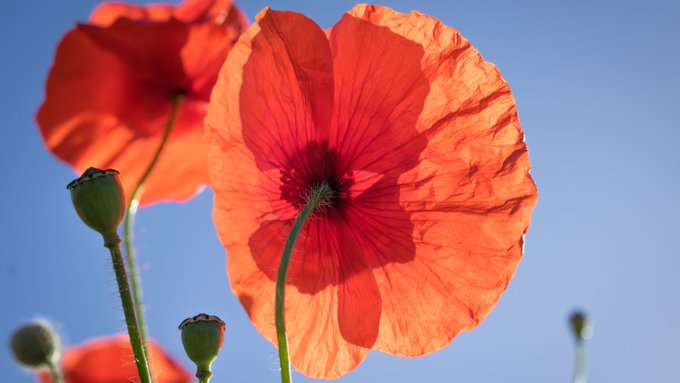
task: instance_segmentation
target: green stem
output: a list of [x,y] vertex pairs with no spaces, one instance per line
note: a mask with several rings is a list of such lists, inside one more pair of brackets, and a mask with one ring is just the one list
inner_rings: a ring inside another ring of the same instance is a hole
[[289,265],[294,246],[304,224],[309,217],[319,205],[326,204],[332,199],[332,190],[325,182],[312,191],[308,201],[296,219],[284,246],[277,277],[275,301],[275,321],[278,341],[282,383],[291,383],[291,371],[287,337],[285,326],[284,310],[285,296],[285,288]]
[[52,383],[63,383],[62,371],[61,370],[60,365],[57,361],[57,363],[51,363],[49,366],[50,374],[52,379]]
[[130,293],[125,266],[120,248],[120,239],[116,233],[112,233],[104,236],[105,246],[109,249],[112,259],[113,266],[126,322],[128,333],[141,383],[152,383],[148,361],[142,339],[139,325],[135,313],[135,309],[132,297]]
[[587,383],[586,360],[585,340],[577,340],[575,347],[575,363],[573,383]]
[[132,294],[142,340],[146,352],[146,330],[142,300],[142,295],[134,248],[132,243],[133,237],[132,230],[136,214],[143,189],[143,185],[155,166],[167,142],[176,120],[180,105],[183,99],[182,95],[177,94],[172,96],[170,110],[162,139],[150,163],[133,191],[127,208],[123,225],[123,236],[126,261],[130,277]]
[[211,379],[213,373],[209,370],[203,369],[198,369],[196,374],[197,380],[198,378],[199,383],[209,383]]

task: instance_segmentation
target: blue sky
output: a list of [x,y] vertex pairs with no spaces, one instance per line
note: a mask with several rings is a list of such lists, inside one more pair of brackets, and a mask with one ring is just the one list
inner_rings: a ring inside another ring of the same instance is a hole
[[[533,175],[539,189],[539,200],[526,241],[525,255],[510,286],[493,313],[475,330],[460,336],[444,350],[424,358],[405,359],[372,352],[363,364],[340,382],[543,382],[569,382],[572,370],[572,342],[565,320],[572,308],[585,308],[595,319],[595,333],[588,350],[591,382],[680,382],[680,289],[677,284],[680,267],[680,192],[680,124],[677,113],[680,108],[680,3],[673,1],[386,1],[382,4],[407,12],[413,9],[432,15],[462,32],[488,60],[496,64],[513,89],[530,152]],[[11,329],[38,316],[53,320],[68,345],[125,331],[108,257],[100,238],[76,219],[65,186],[76,175],[44,149],[33,116],[42,100],[44,82],[58,40],[75,22],[85,20],[98,2],[87,0],[31,0],[6,3],[0,16],[1,76],[0,108],[4,126],[0,127],[2,189],[0,276],[0,369],[3,382],[32,382],[32,378],[14,365],[7,348]],[[229,289],[224,269],[225,255],[211,222],[212,195],[208,190],[187,204],[163,204],[140,210],[135,231],[151,336],[186,364],[177,327],[181,320],[202,311],[218,315],[228,323],[224,350],[215,365],[215,381],[278,382],[276,349],[257,333]],[[264,6],[303,12],[324,27],[332,26],[354,3],[345,1],[245,1],[239,3],[251,19]],[[296,373],[295,382],[310,381]]]

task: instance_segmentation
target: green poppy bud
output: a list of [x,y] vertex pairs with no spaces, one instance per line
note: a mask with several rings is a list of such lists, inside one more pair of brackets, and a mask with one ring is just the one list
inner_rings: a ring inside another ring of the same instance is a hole
[[212,376],[211,365],[218,355],[221,349],[223,343],[225,328],[225,323],[218,317],[205,314],[202,313],[190,318],[185,319],[178,327],[182,332],[182,340],[185,351],[190,359],[196,364],[197,368],[196,377],[202,382],[208,382]]
[[22,326],[13,333],[11,341],[11,348],[15,357],[19,363],[27,367],[34,369],[53,367],[57,364],[60,354],[60,344],[58,336],[49,324],[45,321],[38,321],[38,322]]
[[83,222],[88,226],[104,236],[108,236],[116,232],[125,212],[125,199],[122,187],[118,177],[118,171],[112,169],[104,170],[93,168],[88,168],[81,177],[68,184],[67,188],[71,193],[71,198],[76,211]]
[[577,341],[583,341],[589,339],[592,334],[592,326],[587,315],[581,311],[576,311],[571,314],[569,322],[570,322],[571,329]]

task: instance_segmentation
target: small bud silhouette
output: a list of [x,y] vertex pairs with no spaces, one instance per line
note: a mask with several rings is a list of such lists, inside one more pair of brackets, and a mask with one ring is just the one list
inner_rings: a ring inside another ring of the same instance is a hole
[[71,193],[71,198],[76,211],[81,219],[86,225],[105,236],[115,233],[125,213],[125,200],[122,186],[118,177],[118,171],[112,169],[102,170],[90,167],[86,170],[81,177],[68,184],[67,188]]
[[60,354],[60,342],[57,334],[47,322],[43,321],[38,322],[25,325],[19,328],[13,333],[11,341],[11,348],[15,357],[19,363],[27,367],[34,369],[53,367],[57,365]]
[[592,334],[592,327],[588,317],[584,312],[580,311],[576,311],[571,314],[569,322],[570,322],[571,329],[577,341],[583,341],[589,339]]
[[190,318],[185,319],[178,327],[182,332],[182,340],[185,351],[190,359],[196,364],[197,368],[196,376],[200,382],[205,383],[209,382],[212,376],[211,367],[212,363],[218,355],[221,349],[223,343],[225,328],[225,323],[218,317],[205,314],[202,313]]

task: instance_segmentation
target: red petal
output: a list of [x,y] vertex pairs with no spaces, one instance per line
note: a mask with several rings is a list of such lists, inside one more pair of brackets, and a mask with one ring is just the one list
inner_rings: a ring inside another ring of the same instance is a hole
[[235,28],[228,28],[212,23],[195,24],[189,28],[185,43],[179,52],[184,75],[192,81],[188,91],[194,97],[206,101],[202,119],[207,111],[207,101],[209,101],[211,91],[217,80],[217,76],[228,54],[239,35]]
[[144,6],[140,6],[123,3],[110,3],[104,3],[100,5],[95,9],[90,17],[89,23],[103,27],[111,25],[120,18],[124,18],[141,21],[166,21],[173,17],[175,10],[174,6],[163,4],[157,4]]
[[[128,197],[150,161],[159,144],[169,110],[169,94],[160,87],[148,86],[137,79],[133,68],[126,62],[93,42],[91,36],[79,28],[68,34],[61,43],[47,85],[47,97],[37,116],[46,144],[57,156],[71,164],[80,172],[91,166],[106,168],[115,168],[121,171],[121,180]],[[184,200],[194,195],[199,187],[206,179],[205,152],[204,145],[200,143],[202,135],[201,122],[203,104],[198,108],[188,102],[184,107],[171,140],[180,145],[167,150],[181,155],[180,160],[171,154],[164,153],[159,164],[171,162],[176,164],[177,170],[166,173],[160,178],[157,170],[153,176],[160,184],[151,178],[147,184],[147,189],[162,189],[160,195],[144,195],[143,202],[171,199]]]
[[341,282],[338,287],[338,320],[339,328],[343,338],[348,342],[369,349],[373,347],[377,338],[382,308],[380,292],[372,271],[352,258],[358,254],[347,254],[339,253],[338,271]]
[[523,235],[527,230],[531,211],[536,201],[535,187],[528,173],[529,165],[523,138],[510,90],[493,65],[483,61],[478,52],[453,29],[428,16],[416,13],[404,15],[382,7],[358,6],[349,14],[381,27],[386,27],[423,47],[420,66],[429,83],[429,92],[415,126],[428,141],[417,166],[399,176],[400,205],[405,207],[414,225],[411,239],[415,245],[415,258],[409,263],[391,263],[375,270],[383,301],[380,333],[375,348],[392,354],[414,356],[436,351],[450,342],[460,331],[472,329],[489,313],[506,287],[521,256]]
[[98,6],[90,17],[90,23],[99,26],[111,26],[119,17],[139,21],[167,22],[172,18],[188,23],[212,21],[218,24],[232,25],[236,27],[236,32],[241,32],[242,28],[248,24],[246,18],[239,9],[233,6],[233,0],[187,0],[178,6],[163,4],[134,5],[123,3],[104,3]]
[[[158,148],[169,115],[171,95],[177,91],[187,93],[167,146],[150,178],[146,182],[142,205],[165,200],[186,200],[195,194],[207,180],[207,151],[203,142],[203,122],[211,88],[240,26],[224,25],[208,22],[187,24],[171,18],[163,22],[139,22],[134,19],[158,21],[161,13],[169,10],[167,6],[136,7],[119,4],[107,4],[94,11],[93,20],[106,28],[83,24],[67,34],[58,47],[56,59],[48,80],[46,100],[38,113],[37,119],[48,147],[60,158],[71,164],[78,173],[91,166],[118,169],[128,198]],[[224,1],[206,2],[195,1],[185,4],[187,14],[208,15],[219,11],[218,6]],[[231,14],[231,7],[221,11]]]
[[[289,284],[286,293],[285,315],[291,361],[296,370],[312,378],[338,378],[358,366],[371,349],[362,346],[372,344],[377,335],[379,312],[380,308],[376,285],[372,275],[368,275],[369,281],[364,278],[356,278],[354,283],[343,286],[329,282],[338,278],[336,265],[338,261],[337,257],[327,256],[307,247],[318,245],[310,241],[305,241],[302,236],[297,244],[291,260],[291,268],[299,269],[300,265],[316,270],[314,275],[304,275],[305,285],[295,287],[299,274],[291,270],[288,277]],[[259,332],[275,345],[277,345],[274,323],[274,312],[275,282],[268,274],[276,272],[284,240],[290,229],[290,221],[265,223],[250,239],[250,247],[245,249],[235,244],[229,246],[228,269],[232,289],[239,298]],[[366,332],[369,326],[350,327],[355,323],[355,318],[348,318],[346,306],[356,304],[356,308],[365,308],[367,322],[373,325],[373,330]],[[270,260],[277,265],[264,274],[261,268],[251,257],[242,255],[244,250],[255,254],[277,255]],[[217,205],[215,212],[215,220],[226,220],[229,216]],[[239,242],[241,236],[241,230],[230,230],[231,238]],[[368,287],[362,296],[358,292],[364,287]],[[220,234],[224,239],[227,230],[220,230]],[[365,301],[360,301],[364,297],[370,297]]]
[[[211,157],[212,185],[218,195],[228,196],[228,205],[221,208],[235,212],[228,217],[237,221],[247,217],[261,223],[269,219],[289,218],[295,215],[295,207],[280,202],[277,195],[281,180],[281,174],[274,164],[283,164],[289,154],[307,146],[308,142],[328,125],[332,97],[331,58],[325,35],[312,21],[298,14],[265,10],[258,17],[258,22],[244,33],[226,61],[212,95],[212,100],[206,121]],[[248,238],[257,230],[256,226],[238,226],[236,235],[247,242]],[[258,218],[260,212],[270,212],[271,203],[275,203],[278,215]],[[233,243],[234,234],[230,229],[229,233],[223,232],[222,241]],[[306,128],[304,134],[288,134]],[[290,28],[295,28],[295,34],[288,33]],[[317,130],[315,121],[322,126]],[[287,36],[287,40],[282,40],[280,36]],[[265,170],[275,168],[272,172]]]
[[[62,364],[65,380],[69,383],[127,383],[139,380],[136,366],[134,362],[132,349],[127,336],[122,335],[114,337],[92,340],[80,346],[68,349],[63,353]],[[191,375],[177,362],[168,355],[154,342],[149,342],[150,364],[155,383],[188,383],[192,381]],[[42,383],[52,383],[48,374],[42,374],[38,377]]]
[[426,140],[416,129],[416,122],[422,110],[429,88],[429,83],[419,64],[423,56],[423,47],[387,29],[346,14],[330,31],[330,41],[333,57],[335,85],[333,128],[330,141],[330,148],[336,148],[343,163],[344,169],[369,171],[386,175],[398,175],[417,164],[419,154],[426,145]]
[[[301,199],[288,198],[296,180],[316,180],[329,167],[319,153],[339,159],[343,175],[353,180],[345,206],[331,210],[306,225],[297,244],[289,272],[286,314],[294,366],[313,377],[336,377],[356,367],[370,346],[397,355],[416,356],[443,348],[458,332],[471,329],[489,313],[506,287],[521,256],[522,239],[537,197],[511,93],[493,65],[486,63],[458,32],[422,14],[404,15],[382,7],[358,6],[328,33],[333,62],[334,88],[333,98],[316,91],[326,80],[326,61],[300,54],[299,45],[286,43],[303,36],[312,41],[307,18],[268,12],[259,20],[272,30],[261,34],[257,23],[239,43],[223,68],[208,116],[212,181],[216,192],[214,217],[222,242],[229,250],[228,269],[232,286],[259,331],[274,341],[273,311],[274,281],[281,250]],[[334,102],[330,130],[326,124],[324,102]]]
[[[212,111],[206,121],[209,130],[219,129],[219,133],[209,131],[208,135],[233,136],[244,142],[258,161],[257,166],[262,170],[277,168],[298,151],[305,148],[315,138],[326,134],[331,111],[332,89],[332,79],[330,51],[323,31],[310,20],[298,14],[265,10],[258,17],[258,23],[252,26],[241,38],[222,69],[220,79],[213,93]],[[228,94],[239,94],[239,105],[224,97]]]
[[[258,22],[245,32],[230,54],[213,91],[211,106],[206,121],[211,154],[212,184],[216,192],[214,217],[221,240],[229,249],[228,268],[232,287],[261,333],[275,344],[274,314],[274,278],[283,243],[290,228],[290,220],[296,213],[296,207],[279,199],[282,173],[278,170],[291,157],[303,162],[311,160],[298,154],[311,143],[327,134],[332,106],[332,75],[330,50],[324,32],[308,19],[298,14],[266,10],[258,16]],[[288,288],[286,310],[292,362],[296,369],[310,376],[318,377],[339,376],[357,366],[369,350],[343,340],[338,319],[337,289],[328,281],[338,276],[325,275],[318,286],[308,285]],[[315,256],[311,251],[296,252],[289,278],[293,282],[299,266],[308,262],[299,256]],[[334,258],[318,259],[317,276],[333,268]],[[366,343],[365,334],[347,335],[357,342]],[[377,320],[372,336],[376,336],[377,326]],[[254,260],[255,255],[268,257]]]
[[176,8],[175,17],[186,22],[205,21],[210,20],[221,25],[231,25],[235,27],[235,32],[240,34],[248,23],[246,16],[237,7],[233,6],[233,1],[229,0],[187,0]]
[[149,84],[149,88],[165,91],[168,101],[172,91],[188,88],[190,80],[185,74],[182,61],[179,53],[187,41],[189,30],[188,25],[174,19],[161,23],[145,23],[123,18],[119,18],[110,27],[104,28],[82,24],[78,27],[89,35],[93,42],[106,51],[113,54],[132,69],[134,74],[139,80]]

